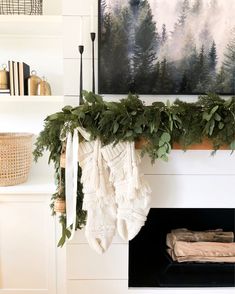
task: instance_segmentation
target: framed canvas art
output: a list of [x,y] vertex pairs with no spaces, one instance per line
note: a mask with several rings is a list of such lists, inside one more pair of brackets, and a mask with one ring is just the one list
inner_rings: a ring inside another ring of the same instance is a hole
[[141,94],[205,94],[210,92],[227,95],[235,95],[235,0],[229,0],[99,0],[99,93],[106,94],[122,94],[130,92]]

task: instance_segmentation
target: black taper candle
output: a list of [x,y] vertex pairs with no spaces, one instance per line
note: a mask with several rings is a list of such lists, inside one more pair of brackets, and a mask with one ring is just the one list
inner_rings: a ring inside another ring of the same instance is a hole
[[83,67],[82,56],[84,51],[84,47],[83,45],[79,45],[78,49],[79,47],[80,59],[80,89],[79,104],[80,105],[84,104],[83,95],[82,91],[83,93]]
[[92,42],[92,90],[94,94],[95,92],[95,71],[94,56],[94,44],[96,36],[96,33],[92,32],[90,34]]

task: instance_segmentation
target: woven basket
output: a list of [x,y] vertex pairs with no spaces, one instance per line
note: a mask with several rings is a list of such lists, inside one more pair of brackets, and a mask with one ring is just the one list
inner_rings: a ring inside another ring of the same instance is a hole
[[17,14],[18,15],[22,14],[25,15],[42,15],[43,11],[43,0],[0,0],[0,14],[5,15],[13,15]]
[[32,140],[33,134],[25,133],[0,133],[0,186],[10,186],[19,184],[27,181],[32,161]]

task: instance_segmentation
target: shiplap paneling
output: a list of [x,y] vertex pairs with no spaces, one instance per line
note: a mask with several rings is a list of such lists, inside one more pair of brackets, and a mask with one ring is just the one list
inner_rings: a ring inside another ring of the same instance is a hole
[[152,191],[152,207],[193,208],[230,208],[235,207],[235,175],[226,176],[210,175],[160,175],[148,175],[145,176],[151,187]]
[[[85,16],[82,17],[78,16],[64,16],[63,19],[63,50],[64,58],[78,58],[79,55],[78,50],[78,45],[84,45],[84,50],[83,57],[86,58],[91,58],[92,56],[92,42],[90,36],[91,29],[90,24],[90,18]],[[95,57],[97,60],[98,56],[98,46],[97,42],[98,38],[97,31],[97,26],[95,26],[96,39],[95,44]],[[83,36],[82,40],[83,40],[82,44],[78,44],[81,42],[80,37],[80,30],[81,20],[82,22]],[[68,34],[67,32],[71,31],[72,29],[73,33],[74,34]],[[96,16],[94,21],[95,23],[98,21]]]
[[142,172],[146,174],[153,174],[176,175],[174,174],[186,175],[193,174],[202,175],[235,175],[235,153],[231,154],[231,151],[222,150],[217,152],[214,156],[211,155],[212,151],[208,150],[201,151],[197,150],[189,150],[185,152],[180,150],[173,150],[169,156],[169,161],[165,162],[161,160],[156,160],[154,164],[152,164],[150,159],[147,155],[142,159],[140,167]]
[[75,245],[67,245],[67,275],[68,279],[126,279],[128,270],[128,246],[124,244],[112,244],[106,253],[99,255],[86,244]]
[[[79,57],[78,59],[64,59],[64,77],[65,75],[64,84],[64,91],[65,95],[78,95],[80,87],[79,84],[80,61]],[[92,89],[92,63],[91,59],[83,59],[83,68],[84,74],[83,85],[83,89],[89,91]],[[96,76],[97,78],[97,73],[98,71],[97,67],[98,63],[96,59],[95,64]],[[97,88],[97,79],[96,80],[96,90]]]

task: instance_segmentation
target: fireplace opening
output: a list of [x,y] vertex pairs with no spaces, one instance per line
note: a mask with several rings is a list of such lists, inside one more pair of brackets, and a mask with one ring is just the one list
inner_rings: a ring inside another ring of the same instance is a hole
[[152,208],[145,225],[137,236],[133,240],[129,242],[129,287],[235,287],[235,262],[194,262],[190,261],[182,262],[174,261],[167,252],[166,237],[173,230],[183,228],[193,231],[223,230],[225,232],[235,232],[235,209],[198,209]]

